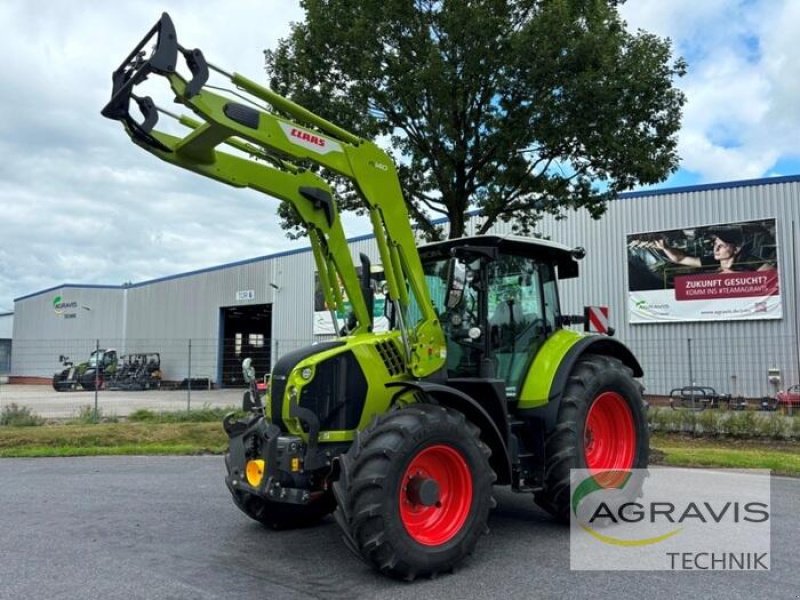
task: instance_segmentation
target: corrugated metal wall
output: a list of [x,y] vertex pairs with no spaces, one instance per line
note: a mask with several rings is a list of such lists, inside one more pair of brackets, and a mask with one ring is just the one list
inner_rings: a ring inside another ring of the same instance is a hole
[[[718,391],[755,397],[775,392],[767,380],[767,369],[780,368],[785,386],[800,381],[798,349],[797,256],[793,255],[793,240],[800,222],[800,182],[790,178],[776,183],[734,184],[648,195],[635,194],[610,204],[606,215],[596,222],[580,211],[561,221],[549,216],[542,221],[539,233],[563,244],[587,248],[580,279],[563,282],[562,295],[563,312],[580,313],[584,305],[608,305],[617,337],[632,348],[645,367],[645,383],[651,393],[666,393],[672,388],[693,382],[716,387]],[[46,368],[26,354],[46,340],[86,339],[115,341],[123,352],[155,350],[155,340],[171,340],[172,346],[161,344],[165,370],[185,374],[188,360],[188,339],[193,339],[193,375],[216,378],[219,349],[220,307],[251,304],[272,304],[272,359],[312,341],[314,262],[310,251],[306,249],[117,289],[66,288],[48,291],[16,301],[12,374],[51,375],[57,366],[58,342],[37,350],[54,356]],[[627,324],[627,234],[744,221],[766,218],[777,219],[783,318],[779,320],[714,323]],[[52,298],[58,294],[92,308],[69,320],[60,319],[53,313]],[[363,237],[350,243],[355,264],[361,251],[377,264],[380,260],[373,239]],[[236,291],[254,290],[253,300],[236,301]],[[508,223],[496,226],[494,233],[510,233]],[[468,232],[473,234],[476,218],[468,224]]]
[[[540,227],[541,234],[566,245],[586,247],[587,255],[581,264],[581,278],[565,281],[562,287],[562,302],[565,312],[581,312],[585,305],[606,305],[610,307],[611,321],[617,331],[616,336],[630,346],[642,363],[646,373],[644,381],[651,393],[667,393],[672,388],[693,383],[712,386],[721,392],[754,397],[773,394],[775,389],[767,380],[768,368],[779,368],[785,385],[800,382],[797,327],[798,307],[796,295],[798,257],[793,254],[793,241],[800,219],[800,181],[753,185],[625,198],[609,204],[608,211],[599,221],[592,220],[585,212],[571,213],[567,219],[545,218]],[[783,313],[783,319],[732,322],[628,324],[626,238],[628,234],[761,219],[776,218]],[[510,224],[496,227],[497,232],[510,232]]]
[[[61,368],[59,357],[65,355],[80,363],[87,359],[99,339],[101,347],[111,346],[115,348],[123,338],[124,291],[117,288],[98,288],[74,286],[65,286],[45,291],[15,303],[13,334],[11,375],[38,376],[48,377]],[[57,313],[54,307],[54,300],[58,295],[68,307]]]
[[[271,260],[261,259],[240,264],[137,285],[127,289],[125,352],[160,352],[162,368],[166,379],[182,379],[189,374],[189,343],[191,339],[192,377],[207,377],[215,381],[218,377],[219,342],[221,307],[273,304],[275,290],[269,284],[273,282]],[[254,291],[252,299],[237,300],[238,291]]]

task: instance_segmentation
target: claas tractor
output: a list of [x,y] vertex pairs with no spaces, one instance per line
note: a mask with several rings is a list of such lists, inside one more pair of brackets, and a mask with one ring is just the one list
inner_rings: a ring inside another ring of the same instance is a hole
[[[407,580],[451,571],[469,555],[487,529],[495,485],[527,493],[558,520],[568,521],[571,468],[623,471],[647,467],[648,432],[638,378],[643,370],[629,349],[614,338],[568,330],[571,317],[560,312],[558,280],[577,277],[582,250],[526,237],[491,235],[454,239],[418,247],[394,164],[384,150],[243,76],[208,63],[201,50],[183,48],[166,13],[113,74],[113,93],[101,114],[122,122],[132,142],[164,161],[235,187],[250,188],[290,204],[307,231],[325,300],[338,336],[280,356],[273,366],[267,396],[251,395],[246,418],[226,417],[223,424],[229,438],[225,480],[235,505],[250,518],[274,529],[307,526],[333,513],[349,549],[383,574]],[[357,192],[370,219],[385,278],[387,331],[374,331],[370,259],[360,256],[360,276],[347,244],[329,175],[347,178]],[[192,114],[175,114],[133,90],[151,76],[166,79],[176,102]],[[182,129],[177,135],[157,126],[162,118],[175,118]],[[237,89],[231,95],[208,83],[212,75]],[[335,314],[343,312],[346,296],[350,314],[341,326]]]

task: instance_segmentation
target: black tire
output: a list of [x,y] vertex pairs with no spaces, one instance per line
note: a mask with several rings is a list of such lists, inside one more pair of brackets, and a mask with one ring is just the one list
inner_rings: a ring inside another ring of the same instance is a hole
[[[535,495],[535,502],[561,522],[569,523],[570,513],[570,469],[577,468],[585,469],[592,467],[587,462],[587,418],[594,403],[609,393],[612,397],[619,398],[630,411],[631,423],[636,438],[621,446],[612,446],[633,454],[628,466],[611,465],[602,468],[625,469],[647,469],[649,458],[649,433],[640,384],[632,377],[632,371],[616,359],[608,356],[588,354],[578,360],[569,378],[560,403],[556,426],[547,434],[545,450],[545,473],[543,490]],[[631,487],[629,492],[636,496],[639,492]]]
[[[326,492],[309,504],[301,505],[275,502],[244,492],[236,490],[231,490],[232,497],[235,505],[245,514],[252,519],[271,529],[278,530],[301,528],[316,524],[335,509],[335,502],[332,492]],[[225,459],[227,467],[229,458],[226,453]]]
[[97,389],[102,390],[104,386],[104,380],[101,374],[96,380],[95,371],[93,370],[87,370],[80,378],[81,387],[87,391],[94,391],[97,382]]
[[[449,572],[473,551],[480,537],[488,532],[488,514],[495,505],[491,486],[497,477],[489,465],[490,450],[479,438],[480,431],[459,412],[439,406],[419,404],[378,416],[357,438],[349,450],[340,459],[340,476],[333,486],[337,502],[335,517],[343,532],[348,546],[363,560],[384,574],[407,580]],[[468,477],[472,492],[469,502],[464,502],[465,492]],[[435,493],[428,486],[435,481]],[[409,476],[409,471],[416,471],[417,476]]]
[[66,391],[68,389],[68,385],[65,380],[67,376],[63,373],[54,374],[52,381],[52,385],[55,391],[60,392]]

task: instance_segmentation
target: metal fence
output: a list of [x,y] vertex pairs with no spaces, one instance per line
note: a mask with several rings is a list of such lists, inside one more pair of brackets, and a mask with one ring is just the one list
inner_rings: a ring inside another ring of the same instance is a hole
[[[251,358],[259,379],[269,372],[273,358],[309,344],[311,340],[270,340],[258,335],[246,335],[223,340],[213,339],[86,339],[15,341],[10,376],[0,379],[0,408],[13,404],[31,409],[38,416],[58,419],[76,417],[91,411],[106,417],[123,417],[139,409],[166,412],[210,407],[215,408],[240,406],[245,385],[241,365],[244,358]],[[99,361],[91,358],[93,353],[104,356]],[[101,369],[92,368],[100,361]]]
[[[0,378],[0,407],[13,403],[29,407],[42,417],[67,418],[93,407],[104,415],[124,416],[140,408],[158,411],[173,411],[207,406],[218,407],[240,405],[243,388],[241,361],[248,356],[253,360],[257,377],[263,377],[280,356],[318,340],[272,340],[250,334],[227,339],[89,339],[14,341],[10,378]],[[663,339],[624,340],[643,365],[645,393],[655,403],[669,398],[671,392],[686,386],[710,387],[718,394],[747,400],[752,406],[767,398],[774,399],[779,391],[800,383],[797,344],[793,337],[725,337],[676,339],[665,335]],[[53,376],[89,360],[91,353],[99,350],[115,350],[119,369],[126,365],[129,370],[158,355],[158,377],[149,385],[141,385],[142,379],[127,380],[104,373],[100,381],[63,386],[64,391],[55,391]]]
[[798,361],[798,346],[794,336],[753,336],[749,337],[720,335],[712,338],[706,337],[667,338],[642,342],[625,340],[642,365],[645,373],[643,382],[650,395],[669,395],[671,391],[684,386],[704,386],[713,388],[716,392],[740,398],[757,399],[776,396],[778,392],[800,382],[800,365]]

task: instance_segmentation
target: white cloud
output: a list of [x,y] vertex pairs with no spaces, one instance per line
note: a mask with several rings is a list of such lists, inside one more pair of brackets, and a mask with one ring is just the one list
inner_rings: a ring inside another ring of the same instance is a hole
[[687,95],[683,125],[679,138],[679,151],[682,158],[682,169],[697,174],[703,182],[734,180],[776,174],[774,168],[779,159],[799,156],[796,132],[800,124],[800,65],[793,58],[796,41],[800,35],[800,3],[791,0],[673,0],[639,0],[624,4],[622,12],[632,28],[641,28],[672,39],[677,56],[682,54],[689,62],[689,73],[676,83]]
[[0,52],[5,57],[0,95],[0,156],[0,308],[12,307],[14,298],[62,283],[119,284],[128,280],[137,281],[254,257],[304,243],[287,241],[274,216],[278,201],[248,190],[238,190],[171,167],[131,144],[120,125],[99,115],[111,92],[111,74],[165,10],[171,14],[182,46],[202,49],[209,62],[264,82],[263,51],[289,32],[289,23],[302,17],[297,1],[232,0],[228,2],[194,2],[189,0],[97,2],[93,1],[51,2],[44,0],[19,0],[0,2],[0,22],[8,24],[0,41]]

